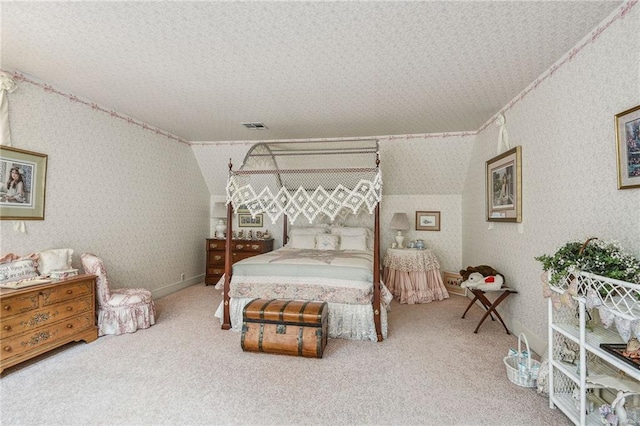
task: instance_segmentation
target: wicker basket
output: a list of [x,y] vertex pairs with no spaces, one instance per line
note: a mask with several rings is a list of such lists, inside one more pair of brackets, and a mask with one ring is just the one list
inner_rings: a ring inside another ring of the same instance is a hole
[[[510,381],[515,384],[522,387],[531,388],[536,387],[537,375],[540,365],[539,361],[531,359],[531,353],[528,342],[525,335],[521,333],[518,338],[518,353],[514,356],[506,356],[503,360],[506,367],[507,376]],[[524,340],[526,347],[526,357],[522,350],[522,340]]]

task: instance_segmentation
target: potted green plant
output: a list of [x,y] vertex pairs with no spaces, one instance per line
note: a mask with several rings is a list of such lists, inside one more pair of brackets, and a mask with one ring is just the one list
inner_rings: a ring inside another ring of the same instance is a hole
[[544,271],[550,271],[550,284],[558,284],[574,270],[579,270],[610,278],[637,284],[640,284],[640,261],[632,255],[623,250],[617,241],[603,241],[596,238],[590,238],[583,242],[577,241],[567,242],[552,255],[541,255],[534,258],[541,262]]

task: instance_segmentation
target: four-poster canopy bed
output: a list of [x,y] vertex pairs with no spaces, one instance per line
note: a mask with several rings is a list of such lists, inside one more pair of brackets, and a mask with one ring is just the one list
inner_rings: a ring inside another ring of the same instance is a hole
[[[223,300],[216,314],[221,320],[223,329],[242,330],[242,308],[256,297],[327,301],[329,306],[329,337],[381,341],[387,333],[387,307],[392,297],[380,279],[380,233],[379,210],[382,197],[382,182],[377,140],[336,141],[284,142],[258,143],[250,148],[240,169],[235,172],[230,161],[227,188],[227,227]],[[283,248],[232,264],[233,211],[242,206],[253,215],[264,214],[274,223],[283,217]],[[367,213],[369,226],[336,226],[346,218],[362,217],[361,212]],[[288,226],[298,222],[306,221],[306,227],[294,227],[288,233]],[[373,230],[369,225],[373,216]]]

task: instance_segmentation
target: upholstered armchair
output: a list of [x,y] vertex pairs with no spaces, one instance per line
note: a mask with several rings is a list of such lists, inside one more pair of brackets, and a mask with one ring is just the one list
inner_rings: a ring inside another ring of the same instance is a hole
[[141,288],[127,288],[111,289],[106,269],[102,260],[94,254],[86,253],[81,256],[82,262],[85,272],[97,276],[96,292],[98,303],[98,335],[102,336],[108,334],[117,335],[125,333],[132,333],[139,329],[148,328],[155,323],[155,306],[149,290]]

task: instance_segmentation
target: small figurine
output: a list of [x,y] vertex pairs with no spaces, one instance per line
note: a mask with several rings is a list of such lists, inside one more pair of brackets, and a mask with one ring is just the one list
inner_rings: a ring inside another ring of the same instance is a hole
[[562,361],[574,364],[577,356],[576,352],[570,349],[568,346],[567,342],[564,342],[564,348],[561,349],[560,359]]
[[250,230],[249,229],[247,239],[252,240],[253,240],[253,232],[254,231]]

